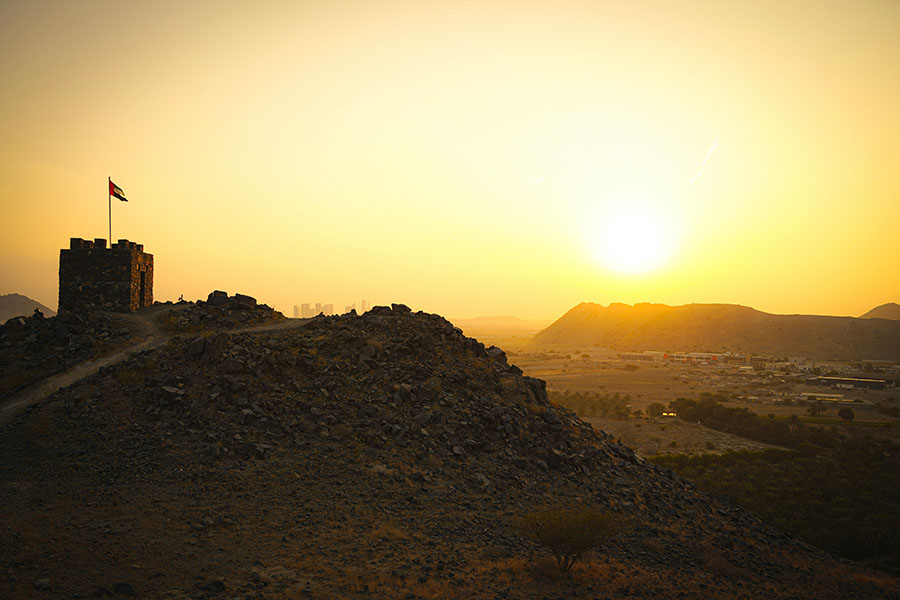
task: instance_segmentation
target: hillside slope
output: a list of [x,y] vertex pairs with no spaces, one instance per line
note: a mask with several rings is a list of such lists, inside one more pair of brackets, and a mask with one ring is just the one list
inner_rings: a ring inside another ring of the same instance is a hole
[[[380,306],[364,315],[319,318],[286,330],[253,333],[197,332],[108,368],[58,393],[0,429],[0,589],[7,598],[67,598],[120,593],[152,598],[182,597],[486,599],[509,598],[888,598],[900,593],[897,581],[833,559],[766,526],[748,514],[701,494],[673,473],[647,463],[603,432],[596,432],[569,411],[549,404],[543,381],[525,377],[499,350],[465,337],[444,318]],[[576,567],[575,578],[553,576],[542,564],[535,549],[515,535],[511,520],[535,508],[588,505],[606,508],[630,524],[624,535]]]
[[900,304],[894,303],[887,303],[874,308],[859,317],[864,319],[868,318],[876,318],[894,320],[900,320]]
[[45,317],[51,317],[56,315],[56,311],[26,296],[16,293],[9,293],[11,294],[0,295],[0,325],[12,317],[21,316],[32,316],[35,307],[42,311]]
[[693,304],[678,306],[645,303],[633,305],[611,304],[607,307],[592,303],[581,303],[569,311],[549,327],[535,335],[535,341],[545,344],[600,345],[620,350],[703,351],[726,351],[783,356],[801,356],[818,359],[865,359],[900,360],[900,322],[842,317],[799,315],[774,315],[738,305],[720,304]]

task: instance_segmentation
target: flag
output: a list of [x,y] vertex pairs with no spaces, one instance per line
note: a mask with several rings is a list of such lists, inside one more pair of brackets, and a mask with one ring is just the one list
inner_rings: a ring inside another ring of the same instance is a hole
[[109,195],[114,196],[123,201],[128,201],[124,194],[123,190],[115,184],[109,179]]

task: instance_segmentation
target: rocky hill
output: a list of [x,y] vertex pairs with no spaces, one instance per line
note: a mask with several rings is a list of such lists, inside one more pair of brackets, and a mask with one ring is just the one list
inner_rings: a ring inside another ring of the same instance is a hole
[[868,318],[874,318],[894,320],[900,320],[900,306],[896,303],[887,303],[874,308],[859,317],[864,319]]
[[[617,598],[891,598],[900,594],[898,581],[832,558],[764,525],[749,514],[699,493],[673,473],[647,463],[622,444],[547,401],[544,382],[524,376],[497,347],[486,348],[441,318],[395,305],[366,313],[285,323],[267,331],[234,333],[206,329],[181,335],[59,391],[0,430],[0,595],[11,598],[74,598],[117,594],[153,598],[406,598],[410,599]],[[515,535],[512,520],[536,508],[601,506],[629,524],[625,533],[562,577],[549,570],[541,552]]]
[[0,326],[0,395],[8,394],[44,378],[61,372],[80,362],[107,354],[132,342],[139,332],[132,320],[122,314],[94,312],[76,312],[48,318],[38,313],[25,317],[13,317]]
[[35,300],[23,295],[15,293],[0,295],[0,324],[13,317],[20,316],[31,316],[36,309],[40,310],[45,317],[51,317],[57,315],[55,311]]
[[225,291],[213,291],[206,301],[170,303],[158,303],[135,313],[123,313],[92,311],[75,311],[48,318],[39,313],[9,319],[0,326],[0,395],[6,395],[85,361],[107,356],[114,352],[128,349],[138,341],[152,335],[158,330],[171,333],[192,333],[197,334],[279,322],[285,319],[283,315],[249,296],[238,294],[229,297]]
[[179,333],[193,333],[245,328],[250,326],[276,323],[285,320],[284,315],[265,304],[259,304],[255,298],[242,294],[228,295],[226,291],[217,290],[210,293],[205,301],[170,303],[158,305],[160,309],[165,309],[162,318],[162,327],[169,331]]
[[844,317],[769,314],[739,305],[719,304],[693,304],[678,306],[644,303],[633,305],[614,303],[606,307],[592,303],[581,303],[534,337],[541,344],[599,345],[623,351],[659,350],[664,351],[730,351],[740,353],[767,354],[784,357],[798,356],[824,360],[874,359],[879,360],[900,360],[900,322]]

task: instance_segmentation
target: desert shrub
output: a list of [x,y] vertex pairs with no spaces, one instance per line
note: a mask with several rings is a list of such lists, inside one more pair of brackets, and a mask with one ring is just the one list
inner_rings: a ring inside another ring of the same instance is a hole
[[523,538],[547,547],[554,556],[560,572],[568,572],[576,560],[586,552],[601,545],[620,531],[621,526],[614,516],[597,508],[585,509],[552,509],[529,513],[517,521],[516,530]]
[[848,421],[853,421],[855,417],[855,413],[852,409],[844,407],[838,411],[838,416],[842,419]]

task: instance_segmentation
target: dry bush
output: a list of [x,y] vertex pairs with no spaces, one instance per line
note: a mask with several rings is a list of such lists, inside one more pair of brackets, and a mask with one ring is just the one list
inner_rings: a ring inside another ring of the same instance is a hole
[[515,525],[518,533],[524,538],[547,547],[556,559],[560,572],[568,572],[576,560],[589,550],[598,547],[622,530],[622,525],[614,516],[597,508],[585,509],[553,509],[529,513],[517,521]]

